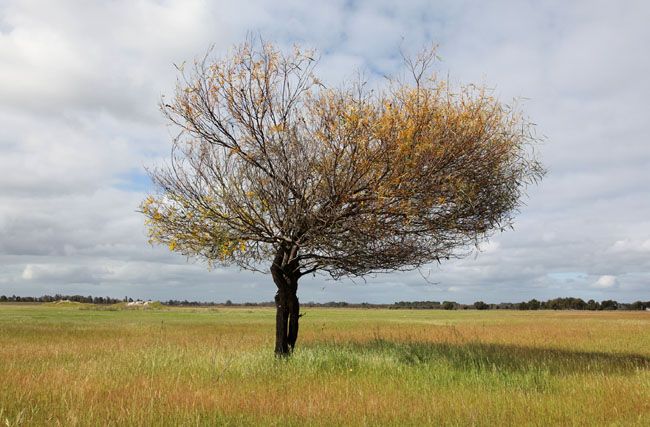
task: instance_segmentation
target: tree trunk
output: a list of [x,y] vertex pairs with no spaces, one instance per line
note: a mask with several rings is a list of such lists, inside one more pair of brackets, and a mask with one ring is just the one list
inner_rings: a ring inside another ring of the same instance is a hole
[[276,307],[276,334],[275,353],[279,356],[285,356],[289,354],[293,351],[298,336],[299,320],[300,315],[299,310],[299,302],[296,293],[297,287],[290,286],[278,290],[275,297]]
[[284,356],[289,354],[288,333],[287,323],[288,321],[289,313],[285,296],[279,289],[275,297],[276,307],[276,333],[275,354],[278,356]]
[[298,335],[300,313],[299,312],[299,302],[297,296],[294,294],[290,301],[288,308],[289,316],[289,323],[287,339],[288,339],[288,344],[290,351],[293,351]]
[[276,356],[283,357],[288,355],[293,351],[298,335],[300,308],[297,296],[297,291],[298,279],[300,275],[296,265],[291,262],[287,262],[289,257],[285,251],[279,250],[271,267],[271,272],[275,283],[278,289],[275,297],[276,309],[276,333],[275,352]]

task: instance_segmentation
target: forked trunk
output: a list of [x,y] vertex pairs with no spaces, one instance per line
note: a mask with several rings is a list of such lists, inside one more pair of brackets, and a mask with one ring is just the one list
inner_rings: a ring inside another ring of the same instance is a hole
[[290,354],[293,350],[298,337],[299,319],[299,302],[295,291],[287,288],[288,292],[279,289],[275,296],[276,308],[276,334],[275,353],[279,356],[284,356]]
[[297,293],[298,280],[300,274],[296,265],[287,261],[291,257],[285,252],[280,250],[276,256],[273,264],[271,268],[273,279],[278,289],[275,297],[276,309],[276,331],[275,354],[280,357],[289,355],[293,350],[297,340],[299,327],[300,309]]

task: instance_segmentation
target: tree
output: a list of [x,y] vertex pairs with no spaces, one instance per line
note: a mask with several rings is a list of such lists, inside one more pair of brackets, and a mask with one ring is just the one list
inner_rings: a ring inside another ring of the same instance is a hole
[[616,301],[612,300],[605,300],[601,302],[600,307],[601,305],[601,310],[617,310],[618,308],[618,304]]
[[362,81],[339,88],[326,87],[314,74],[315,61],[313,53],[296,48],[287,54],[270,44],[247,41],[219,60],[207,55],[188,72],[182,67],[174,97],[160,102],[165,117],[178,129],[169,163],[149,171],[158,191],[141,204],[152,242],[168,245],[170,250],[214,264],[231,265],[258,271],[268,262],[276,288],[276,355],[287,355],[297,341],[300,313],[297,290],[299,278],[318,271],[334,278],[359,277],[372,273],[415,269],[425,264],[465,255],[468,247],[509,226],[527,186],[542,177],[543,169],[534,157],[532,129],[519,112],[496,101],[484,87],[466,86],[454,92],[448,83],[427,74],[434,57],[433,49],[405,61],[413,82],[391,79],[386,90],[373,91]]
[[482,301],[478,301],[473,304],[473,305],[476,310],[486,310],[490,308],[490,306]]
[[539,310],[541,307],[541,302],[535,299],[531,299],[528,303],[528,306],[530,310]]
[[450,301],[443,301],[442,306],[444,310],[454,310],[458,307],[457,306],[456,302]]

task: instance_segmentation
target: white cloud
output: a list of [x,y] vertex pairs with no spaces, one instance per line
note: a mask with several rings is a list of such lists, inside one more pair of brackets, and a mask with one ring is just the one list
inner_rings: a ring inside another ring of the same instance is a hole
[[[550,172],[540,186],[530,189],[530,197],[515,223],[515,228],[482,245],[478,255],[425,268],[430,284],[417,272],[380,276],[358,284],[325,282],[321,276],[301,284],[302,300],[392,301],[409,299],[518,300],[572,295],[587,298],[650,299],[650,221],[646,218],[650,208],[650,148],[647,143],[646,94],[650,92],[650,59],[643,43],[650,38],[650,5],[633,1],[625,7],[607,1],[578,1],[558,7],[554,2],[468,1],[376,1],[309,3],[292,0],[219,2],[185,1],[94,2],[17,0],[0,3],[0,218],[0,294],[86,293],[120,296],[226,300],[270,300],[275,289],[270,278],[233,269],[212,271],[148,244],[138,208],[144,183],[136,184],[143,167],[168,156],[170,135],[156,107],[161,94],[170,93],[177,74],[172,64],[202,55],[212,42],[218,54],[252,30],[287,47],[296,41],[321,50],[320,74],[334,85],[353,75],[356,67],[366,67],[376,83],[397,67],[397,45],[412,51],[425,42],[439,42],[442,59],[436,71],[457,81],[487,82],[505,102],[516,96],[528,97],[522,106],[547,139],[540,152]],[[580,272],[580,278],[559,281],[551,275],[558,272]]]
[[638,252],[650,252],[650,239],[634,239],[626,238],[628,239],[617,240],[611,247],[611,251],[615,253]]
[[25,280],[30,280],[34,278],[34,267],[31,265],[27,265],[23,271],[21,277]]
[[598,278],[597,281],[592,284],[592,288],[603,289],[609,289],[613,288],[618,287],[618,281],[616,276],[608,275],[603,275]]
[[478,251],[483,254],[497,252],[500,247],[500,243],[493,239],[485,242],[481,242],[478,246]]

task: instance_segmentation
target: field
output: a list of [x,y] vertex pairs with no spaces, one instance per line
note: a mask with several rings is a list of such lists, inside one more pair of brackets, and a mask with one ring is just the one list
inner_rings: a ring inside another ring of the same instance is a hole
[[0,425],[323,425],[650,425],[650,312],[421,311],[344,309],[305,309],[297,350],[290,360],[277,360],[272,356],[274,311],[269,309],[205,309],[101,310],[93,306],[0,305]]

